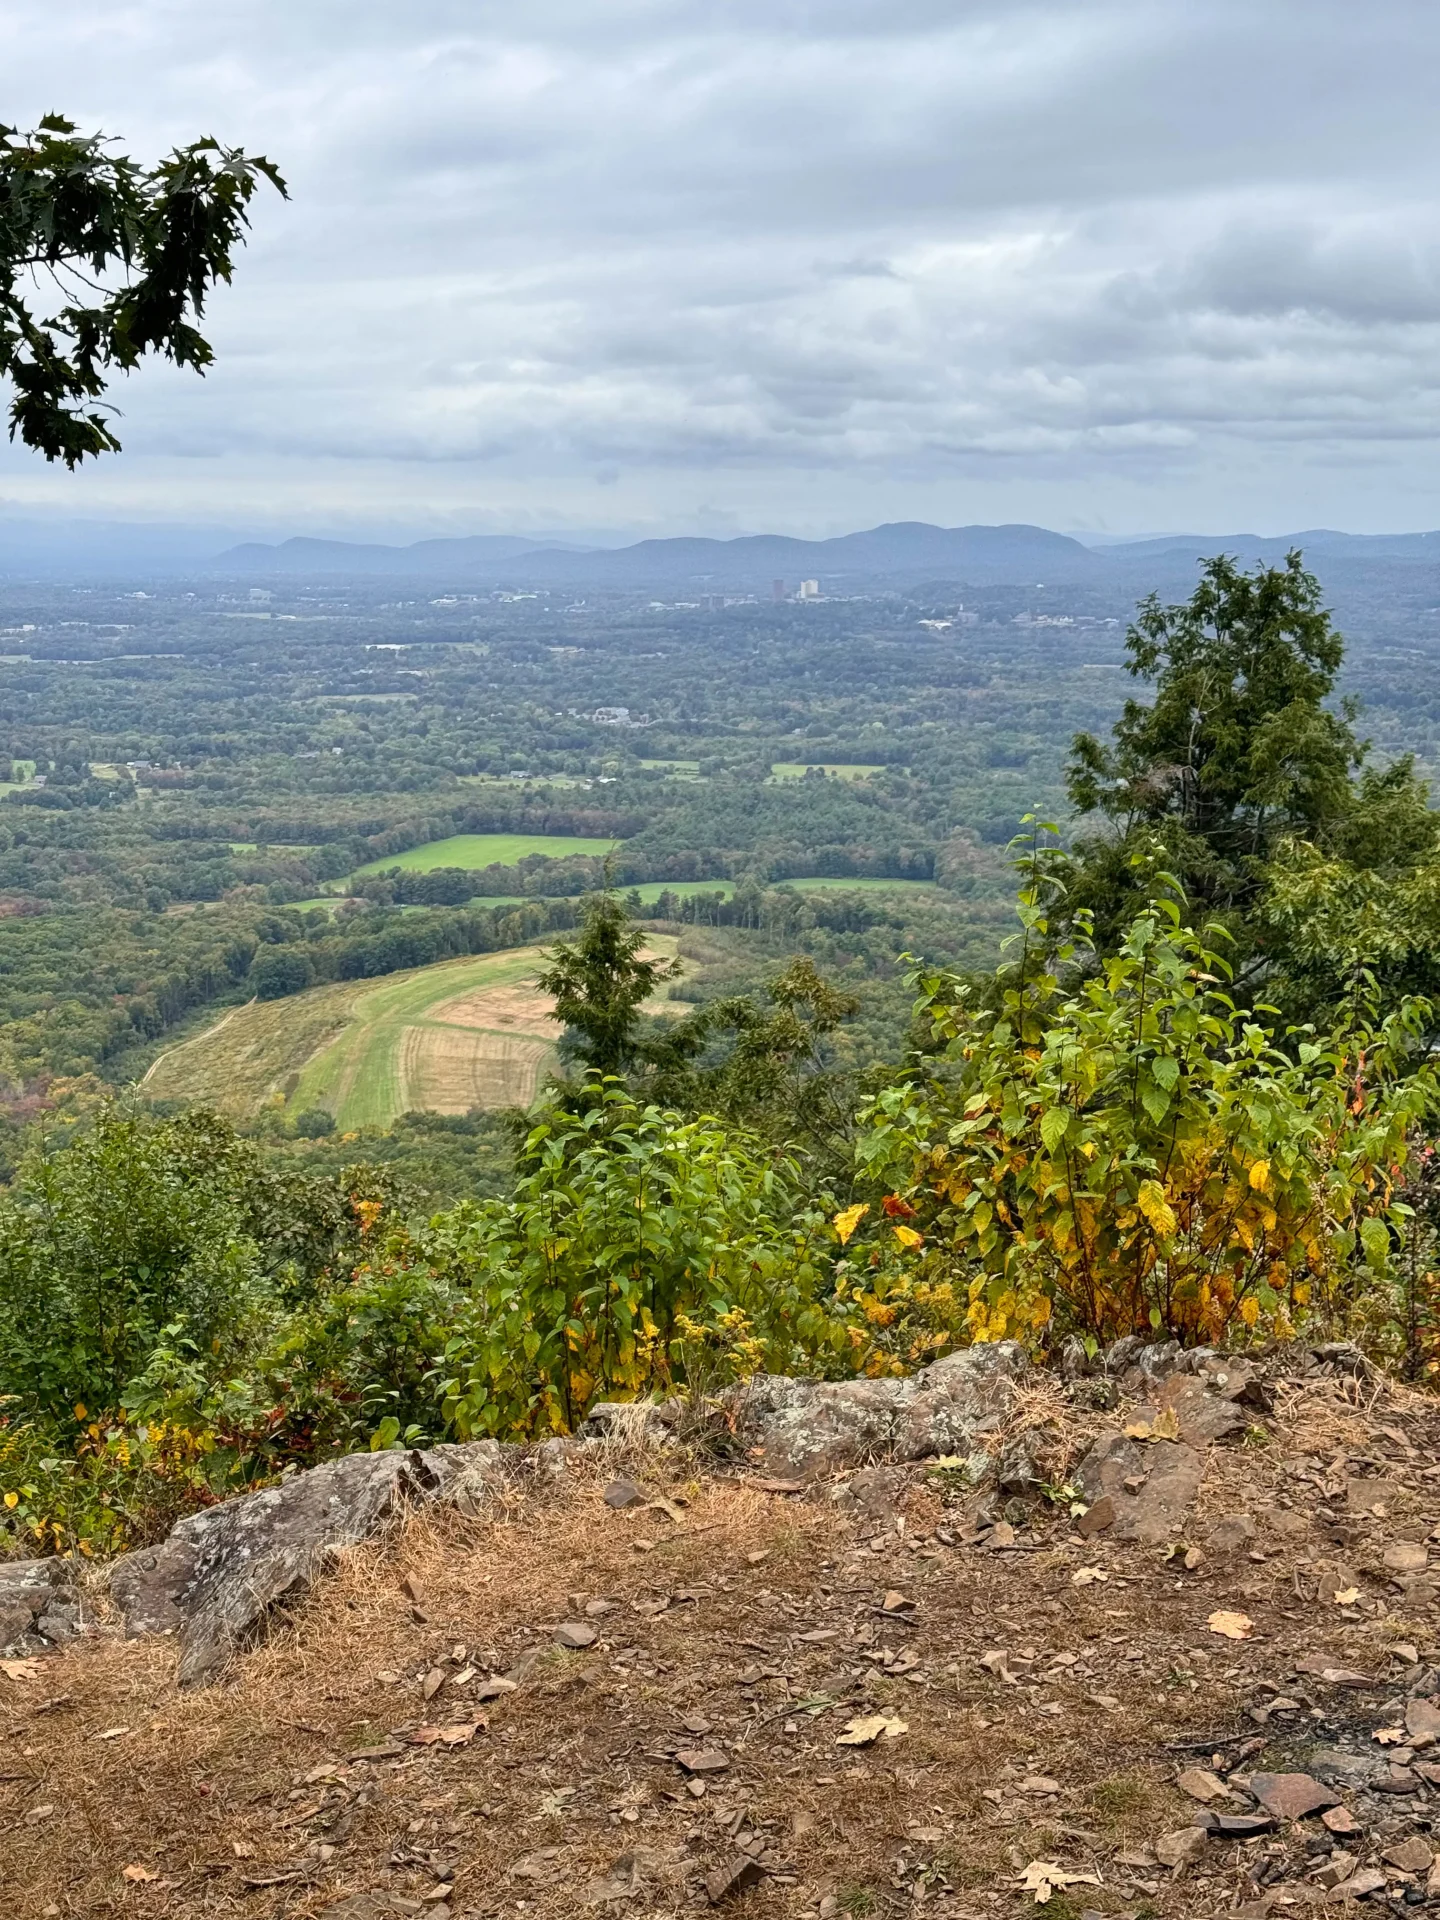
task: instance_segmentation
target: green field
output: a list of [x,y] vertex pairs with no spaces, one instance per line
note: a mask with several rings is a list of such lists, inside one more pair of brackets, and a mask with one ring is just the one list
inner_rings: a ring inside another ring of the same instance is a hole
[[802,892],[833,890],[874,892],[903,892],[916,893],[937,891],[937,883],[932,880],[895,879],[887,878],[813,877],[774,882],[775,885],[791,887]]
[[647,758],[641,758],[638,763],[640,767],[648,771],[660,771],[669,773],[678,779],[698,779],[699,761],[690,760],[670,760]]
[[358,869],[359,874],[381,873],[395,868],[425,873],[440,868],[481,869],[492,864],[511,865],[530,855],[558,858],[575,855],[604,856],[618,843],[603,838],[550,835],[504,834],[469,834],[452,836],[373,861]]
[[543,1042],[521,1052],[536,1071],[520,1074],[521,1085],[510,1090],[507,1075],[497,1077],[494,1100],[468,1099],[457,1109],[452,1101],[434,1097],[432,1054],[444,1066],[455,1049],[462,1049],[471,1067],[478,1052],[488,1068],[520,1063],[508,1035],[452,1026],[433,1017],[433,1010],[466,993],[506,987],[523,990],[536,972],[539,956],[534,948],[442,964],[387,979],[354,999],[346,1028],[305,1065],[287,1104],[293,1112],[322,1107],[331,1111],[340,1130],[386,1125],[412,1107],[465,1112],[472,1105],[507,1105],[506,1091],[518,1094],[521,1105],[533,1097],[538,1070],[552,1052]]
[[734,883],[727,881],[707,882],[652,882],[640,884],[633,888],[621,887],[616,890],[623,900],[633,892],[637,894],[644,905],[654,905],[666,891],[681,898],[697,896],[728,898],[734,891]]
[[849,781],[863,781],[884,770],[883,765],[862,763],[772,763],[771,782],[785,782],[802,779],[810,767],[816,767],[825,774]]

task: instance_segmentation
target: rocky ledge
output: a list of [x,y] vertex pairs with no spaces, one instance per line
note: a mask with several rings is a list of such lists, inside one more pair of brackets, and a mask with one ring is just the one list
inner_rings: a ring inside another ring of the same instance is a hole
[[[966,1349],[903,1378],[831,1382],[762,1376],[729,1391],[708,1409],[731,1446],[776,1489],[798,1492],[858,1467],[943,1459],[984,1506],[1038,1489],[1047,1415],[1031,1390],[1047,1382],[1082,1405],[1103,1410],[1125,1397],[1143,1404],[1139,1421],[1100,1431],[1078,1468],[1080,1531],[1152,1543],[1172,1538],[1199,1490],[1205,1448],[1255,1419],[1266,1403],[1266,1366],[1201,1350],[1125,1341],[1094,1357],[1071,1345],[1055,1372],[1032,1367],[1020,1346],[1009,1341]],[[187,1517],[159,1545],[122,1556],[108,1570],[109,1595],[128,1635],[173,1634],[180,1640],[179,1683],[188,1688],[214,1680],[276,1605],[314,1582],[334,1554],[378,1534],[408,1510],[436,1504],[481,1513],[508,1482],[562,1468],[575,1451],[629,1442],[671,1448],[693,1410],[674,1404],[652,1407],[600,1405],[576,1436],[524,1447],[487,1442],[345,1456]],[[74,1637],[95,1620],[87,1576],[65,1560],[0,1562],[0,1652],[21,1658]],[[1368,1363],[1351,1347],[1288,1350],[1266,1362],[1270,1370],[1364,1372]]]

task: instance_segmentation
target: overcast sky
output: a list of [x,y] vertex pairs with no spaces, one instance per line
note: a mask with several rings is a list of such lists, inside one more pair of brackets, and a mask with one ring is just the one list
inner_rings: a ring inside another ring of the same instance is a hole
[[210,317],[219,365],[205,381],[166,368],[129,381],[120,397],[126,452],[74,479],[13,448],[0,455],[0,500],[72,513],[382,534],[604,527],[648,532],[841,531],[890,519],[1038,522],[1072,531],[1440,527],[1440,222],[1436,207],[1440,9],[1415,0],[522,0],[0,0],[6,59],[1,119],[26,126],[47,108],[114,133],[145,158],[203,132],[270,154],[290,179],[292,201],[258,200],[252,242]]

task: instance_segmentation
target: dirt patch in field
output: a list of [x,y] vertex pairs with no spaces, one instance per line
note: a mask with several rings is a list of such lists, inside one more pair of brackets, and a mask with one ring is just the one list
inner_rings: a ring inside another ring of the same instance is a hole
[[559,1025],[554,1016],[555,1000],[522,981],[511,984],[480,988],[434,1005],[427,1018],[455,1027],[536,1034],[552,1040],[558,1037]]
[[406,1107],[446,1114],[463,1114],[476,1107],[489,1109],[528,1105],[535,1096],[541,1074],[554,1054],[550,1041],[524,1033],[510,1034],[451,1026],[418,1026],[405,1029],[401,1045],[400,1074]]

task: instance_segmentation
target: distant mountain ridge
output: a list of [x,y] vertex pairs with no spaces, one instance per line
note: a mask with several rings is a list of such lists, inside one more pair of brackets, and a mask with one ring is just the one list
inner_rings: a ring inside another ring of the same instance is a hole
[[254,542],[222,553],[211,563],[215,571],[244,573],[357,572],[433,575],[438,568],[454,579],[522,576],[534,583],[632,585],[690,583],[755,588],[777,579],[815,578],[832,583],[960,569],[969,577],[1014,580],[1091,577],[1102,563],[1076,539],[1025,524],[942,528],[919,522],[901,522],[819,541],[764,534],[725,539],[690,537],[645,540],[623,548],[589,551],[487,535],[468,540],[429,540],[404,547],[354,546],[334,541],[292,540],[272,548]]
[[273,544],[247,539],[215,551],[226,535],[195,526],[0,517],[0,573],[15,578],[141,580],[165,577],[243,580],[397,578],[437,588],[610,588],[684,596],[717,591],[768,594],[775,579],[792,592],[803,579],[817,579],[822,593],[841,593],[882,585],[898,589],[1085,584],[1122,590],[1186,591],[1200,559],[1225,551],[1246,565],[1277,560],[1295,546],[1330,579],[1387,565],[1440,564],[1440,531],[1354,535],[1322,527],[1278,536],[1173,534],[1091,545],[1062,533],[1026,523],[945,527],[914,521],[891,523],[818,541],[766,533],[726,538],[652,538],[617,546],[616,536],[485,534],[395,544],[300,536]]

